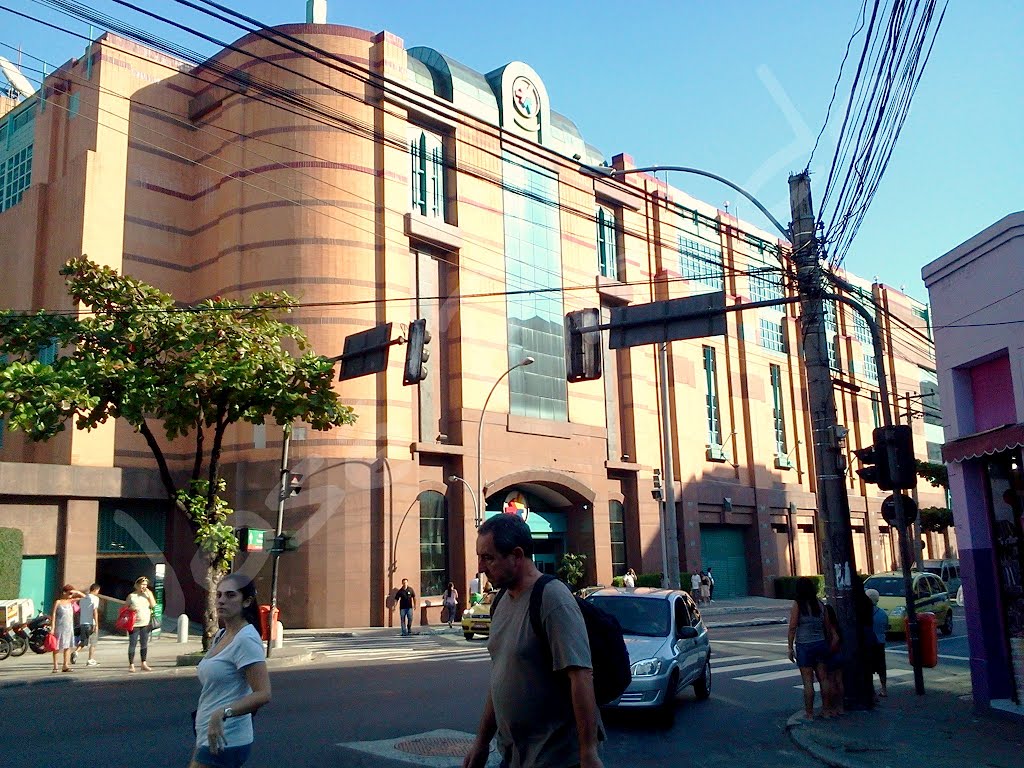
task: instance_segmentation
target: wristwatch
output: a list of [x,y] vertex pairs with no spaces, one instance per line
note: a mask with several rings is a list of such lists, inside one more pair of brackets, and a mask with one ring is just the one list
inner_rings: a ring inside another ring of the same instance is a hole
[[222,719],[225,720],[230,718],[234,716],[234,713],[231,707],[225,707],[222,714]]

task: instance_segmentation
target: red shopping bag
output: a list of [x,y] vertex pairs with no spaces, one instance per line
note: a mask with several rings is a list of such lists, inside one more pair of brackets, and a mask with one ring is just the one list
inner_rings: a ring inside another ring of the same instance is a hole
[[58,644],[56,636],[52,633],[47,634],[43,643],[44,652],[56,652],[58,649]]
[[129,632],[133,630],[135,622],[135,610],[128,606],[124,606],[119,611],[118,616],[115,622],[115,628],[122,631]]

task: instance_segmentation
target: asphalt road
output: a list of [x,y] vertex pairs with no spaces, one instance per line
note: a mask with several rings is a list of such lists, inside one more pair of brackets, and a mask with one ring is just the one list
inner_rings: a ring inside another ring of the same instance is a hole
[[[321,661],[306,666],[273,671],[274,701],[256,720],[257,746],[248,766],[350,766],[358,768],[403,766],[374,752],[351,747],[356,742],[383,742],[446,729],[468,735],[474,732],[487,685],[489,668],[482,639],[467,643],[460,636],[420,637],[411,640],[320,638]],[[607,713],[608,740],[604,750],[606,765],[634,768],[675,765],[741,768],[810,768],[821,765],[793,746],[784,730],[786,718],[801,707],[798,675],[786,658],[785,625],[713,629],[714,672],[711,699],[701,702],[689,691],[681,697],[669,722],[648,712]],[[190,718],[199,687],[194,677],[154,678],[140,677],[115,682],[46,682],[0,691],[5,703],[4,733],[9,752],[32,766],[77,766],[95,761],[114,766],[186,766],[191,747]],[[966,640],[959,620],[953,637],[940,639],[941,665],[966,666]],[[891,685],[913,685],[900,642],[890,642]],[[410,754],[406,765],[458,765],[457,760],[431,764]]]

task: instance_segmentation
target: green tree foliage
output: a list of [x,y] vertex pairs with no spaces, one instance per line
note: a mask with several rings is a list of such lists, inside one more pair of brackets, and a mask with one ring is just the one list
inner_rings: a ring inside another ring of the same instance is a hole
[[572,590],[577,590],[582,587],[585,575],[586,554],[565,553],[560,559],[557,568],[557,574],[559,578],[569,585]]
[[954,525],[952,511],[944,507],[925,507],[920,510],[920,516],[921,528],[923,532],[929,532],[942,533],[948,528]]
[[13,600],[19,597],[22,566],[24,551],[24,537],[22,529],[12,528],[0,528],[0,600]]
[[[0,363],[0,416],[35,440],[48,440],[65,429],[68,421],[86,431],[115,418],[123,419],[147,440],[169,498],[188,520],[207,563],[204,647],[216,629],[215,588],[238,548],[229,520],[232,511],[221,497],[226,487],[221,475],[221,452],[227,427],[241,421],[262,425],[268,418],[285,425],[299,420],[320,431],[355,422],[352,408],[341,404],[333,387],[333,361],[309,350],[305,333],[282,320],[297,304],[287,293],[257,292],[245,303],[217,297],[184,307],[159,289],[83,258],[70,260],[61,270],[77,313],[44,310],[32,315],[0,312],[0,336],[7,358]],[[172,471],[153,425],[159,425],[166,440],[191,439],[195,453],[188,472]],[[51,363],[39,361],[37,353],[55,342],[62,353]]]
[[916,460],[916,471],[918,476],[926,480],[934,487],[949,490],[949,483],[947,467],[943,464],[939,463],[934,463]]

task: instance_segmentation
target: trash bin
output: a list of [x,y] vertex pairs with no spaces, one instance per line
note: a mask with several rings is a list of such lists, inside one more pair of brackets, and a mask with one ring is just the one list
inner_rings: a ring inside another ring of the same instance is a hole
[[277,640],[277,625],[279,618],[280,610],[275,607],[271,616],[271,605],[259,605],[260,629],[263,640]]
[[[917,615],[920,638],[921,654],[921,667],[936,668],[938,661],[938,642],[936,617],[934,613],[924,612]],[[914,659],[908,624],[907,635],[908,657],[910,663],[914,664]]]

